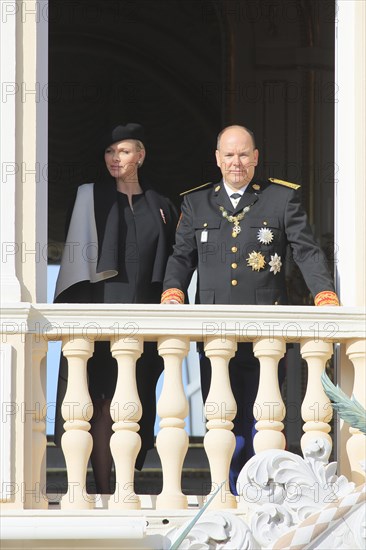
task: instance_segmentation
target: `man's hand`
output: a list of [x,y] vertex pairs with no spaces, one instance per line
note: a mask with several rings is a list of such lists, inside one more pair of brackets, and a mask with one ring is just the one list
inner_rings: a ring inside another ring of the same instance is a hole
[[163,292],[161,298],[161,303],[176,304],[184,304],[184,294],[181,290],[176,288],[171,288],[173,289],[168,289]]
[[315,305],[318,306],[338,306],[340,305],[338,297],[335,292],[331,291],[322,291],[315,296],[314,301]]

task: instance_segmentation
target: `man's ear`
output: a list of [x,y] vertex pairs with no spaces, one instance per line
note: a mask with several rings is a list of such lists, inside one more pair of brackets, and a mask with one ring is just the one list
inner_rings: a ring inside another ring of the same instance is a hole
[[258,164],[259,156],[259,150],[257,149],[254,150],[255,166],[259,165]]
[[220,169],[221,168],[220,155],[219,151],[217,150],[216,149],[215,153],[217,165]]

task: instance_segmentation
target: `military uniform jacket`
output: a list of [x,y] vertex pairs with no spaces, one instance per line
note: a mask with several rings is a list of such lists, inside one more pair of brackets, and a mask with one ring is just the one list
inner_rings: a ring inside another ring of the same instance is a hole
[[[222,183],[186,194],[183,201],[181,218],[177,231],[174,251],[168,262],[164,283],[164,290],[175,288],[186,293],[193,271],[198,267],[198,276],[196,302],[203,304],[250,304],[267,305],[288,303],[285,280],[285,263],[288,244],[292,248],[293,258],[299,267],[310,291],[314,297],[322,291],[334,291],[332,278],[328,270],[325,257],[315,240],[300,202],[300,198],[297,190],[269,181],[256,181],[252,180],[235,209]],[[241,230],[235,238],[233,231],[234,225],[224,217],[220,206],[230,215],[238,215],[246,207],[250,207],[240,223]],[[258,255],[262,267],[252,268]]]

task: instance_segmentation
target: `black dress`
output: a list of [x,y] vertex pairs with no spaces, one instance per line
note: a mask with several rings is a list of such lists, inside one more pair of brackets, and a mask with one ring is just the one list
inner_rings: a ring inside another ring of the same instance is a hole
[[[128,198],[124,193],[118,193],[119,227],[119,272],[117,276],[91,285],[91,303],[159,303],[162,285],[151,282],[152,276],[152,270],[158,238],[158,231],[144,194],[132,196],[133,211],[129,205]],[[94,355],[88,361],[89,390],[92,399],[104,398],[109,399],[113,398],[117,377],[117,362],[111,355],[109,342],[104,341],[95,343]],[[155,343],[145,343],[143,354],[137,363],[137,379],[143,377],[143,370],[149,367],[149,377],[153,376],[152,383],[156,382],[162,370],[162,359],[157,355]],[[150,421],[155,422],[155,396],[151,394],[151,386],[146,393],[143,405],[143,416],[153,416]],[[153,402],[146,403],[147,395],[151,395]],[[148,421],[147,417],[141,422]]]

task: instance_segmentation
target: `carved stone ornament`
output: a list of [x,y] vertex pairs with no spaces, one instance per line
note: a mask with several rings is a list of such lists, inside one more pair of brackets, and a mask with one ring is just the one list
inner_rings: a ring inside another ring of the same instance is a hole
[[[278,550],[282,549],[339,548],[352,550],[366,548],[365,485],[357,488],[343,476],[336,476],[337,463],[327,463],[331,449],[327,440],[317,439],[305,451],[304,458],[289,452],[280,450],[271,450],[260,452],[247,462],[239,476],[237,486],[239,497],[239,506],[237,511],[230,512],[226,511],[204,512],[182,543],[180,549],[245,549],[250,550],[269,549]],[[184,525],[167,533],[167,549],[189,524],[188,520]]]
[[[249,526],[242,519],[227,511],[217,511],[213,512],[207,511],[197,522],[180,545],[178,550],[209,549],[254,549],[259,550],[260,548],[256,542],[252,534]],[[178,529],[174,529],[166,534],[170,543],[165,547],[168,548],[176,540],[189,523],[189,521]]]
[[345,476],[336,476],[337,463],[328,464],[328,460],[331,450],[330,444],[324,439],[317,439],[305,450],[304,457],[285,451],[277,450],[264,451],[254,456],[244,467],[239,476],[237,486],[238,492],[241,497],[248,505],[248,517],[253,535],[262,548],[271,548],[278,538],[304,521],[312,514],[324,508],[329,504],[336,503],[338,499],[352,492],[355,487],[354,483],[349,482]]

